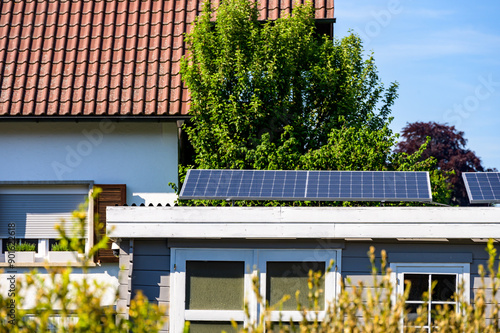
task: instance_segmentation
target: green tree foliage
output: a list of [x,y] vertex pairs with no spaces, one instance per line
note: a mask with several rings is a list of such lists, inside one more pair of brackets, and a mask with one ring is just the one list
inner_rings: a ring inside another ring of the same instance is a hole
[[[326,36],[317,36],[314,23],[314,9],[309,5],[299,5],[294,8],[294,15],[263,24],[258,21],[256,3],[246,0],[229,0],[222,3],[216,13],[207,4],[186,39],[189,53],[182,61],[181,74],[191,93],[191,123],[185,128],[194,150],[194,167],[221,169],[315,169],[340,170],[433,170],[434,160],[420,158],[423,149],[410,155],[392,151],[398,137],[387,127],[391,120],[390,109],[397,97],[397,83],[392,83],[386,88],[379,78],[372,53],[366,58],[361,39],[355,34],[333,41]],[[446,197],[448,191],[440,175],[434,173],[434,191],[437,197]]]
[[397,95],[397,83],[393,83],[386,89],[380,80],[372,56],[364,59],[362,42],[358,36],[352,35],[333,42],[326,37],[315,34],[314,11],[311,6],[297,6],[293,16],[262,24],[257,19],[257,9],[254,3],[246,0],[233,0],[222,3],[216,14],[207,5],[187,38],[190,55],[182,62],[182,76],[190,90],[192,98],[191,106],[192,124],[187,131],[196,153],[195,161],[198,166],[204,168],[298,168],[297,162],[291,166],[279,159],[266,161],[266,147],[272,147],[277,153],[293,151],[295,155],[303,155],[329,144],[332,131],[353,127],[360,130],[383,131],[388,124],[390,109]]
[[[87,205],[81,205],[80,209],[73,213],[73,217],[77,222],[78,229],[72,234],[67,234],[63,225],[56,226],[60,234],[60,245],[79,253],[77,260],[84,274],[82,278],[78,279],[72,278],[72,269],[68,267],[50,267],[48,263],[45,268],[48,273],[42,275],[35,271],[24,274],[16,274],[13,279],[6,281],[11,284],[8,294],[0,294],[0,333],[38,333],[44,332],[70,333],[87,332],[120,333],[133,332],[154,333],[160,330],[164,322],[162,318],[165,309],[160,309],[157,305],[149,303],[146,297],[140,293],[131,301],[127,317],[118,315],[115,306],[103,305],[103,300],[109,287],[97,282],[87,275],[93,255],[101,248],[105,248],[110,238],[104,236],[89,252],[85,252],[85,245],[81,240],[85,235],[87,216]],[[28,309],[23,306],[27,301],[34,302],[34,307]],[[31,292],[29,299],[25,296]],[[56,317],[61,319],[55,321]]]

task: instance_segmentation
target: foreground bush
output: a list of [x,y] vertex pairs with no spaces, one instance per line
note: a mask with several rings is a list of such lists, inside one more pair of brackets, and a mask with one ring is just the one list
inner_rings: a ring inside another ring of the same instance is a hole
[[[272,310],[279,308],[279,304],[272,306],[263,306],[264,310],[260,318],[259,324],[254,324],[238,331],[242,333],[252,332],[273,332],[286,333],[290,332],[331,333],[396,333],[429,332],[426,328],[422,328],[427,321],[426,316],[421,306],[417,311],[418,315],[414,322],[408,323],[405,319],[408,312],[405,306],[411,286],[408,284],[403,295],[396,296],[390,270],[386,268],[386,251],[381,252],[381,268],[380,275],[375,266],[375,251],[372,246],[369,253],[372,266],[373,287],[365,287],[362,282],[354,286],[349,281],[345,282],[349,288],[343,283],[336,303],[330,305],[326,312],[326,317],[319,321],[317,314],[319,309],[318,305],[320,280],[321,276],[313,272],[309,272],[309,305],[298,304],[297,308],[302,312],[302,320],[298,323],[271,322],[270,315]],[[495,267],[497,252],[491,239],[486,246],[489,256],[487,275],[484,267],[479,266],[479,271],[481,278],[481,286],[475,292],[473,300],[466,302],[462,294],[463,286],[459,286],[459,291],[452,297],[460,304],[458,312],[445,306],[439,308],[432,314],[433,322],[430,328],[430,332],[443,333],[487,333],[500,332],[499,319],[499,306],[497,298],[498,289],[500,285],[500,271],[498,266]],[[258,280],[254,280],[254,289],[261,304],[266,301],[259,295]],[[424,300],[428,299],[428,295],[424,295]],[[307,320],[311,315],[314,320]],[[189,323],[185,330],[189,331]]]

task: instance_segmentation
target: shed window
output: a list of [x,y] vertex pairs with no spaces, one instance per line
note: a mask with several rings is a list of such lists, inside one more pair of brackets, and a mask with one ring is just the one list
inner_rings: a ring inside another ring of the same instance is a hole
[[220,261],[186,261],[186,309],[200,309],[205,310],[209,309],[222,310],[243,310],[244,306],[244,277],[245,267],[243,261],[228,262]]
[[[405,320],[405,325],[410,326],[416,326],[415,321],[418,316],[416,311],[420,307],[424,307],[424,312],[426,315],[425,323],[417,328],[427,332],[432,331],[432,324],[438,307],[448,306],[451,309],[457,310],[459,306],[459,300],[455,297],[461,289],[463,292],[463,299],[468,302],[470,295],[470,263],[465,263],[461,264],[439,263],[426,264],[418,263],[407,264],[403,263],[392,263],[391,267],[396,286],[396,293],[403,294],[406,288],[410,288],[409,292],[409,296],[406,302],[406,307],[408,314]],[[428,300],[426,303],[423,297],[425,292],[428,296]]]
[[[291,262],[271,262],[267,262],[266,287],[266,299],[269,304],[276,304],[281,300],[284,295],[288,294],[292,291],[296,290],[300,291],[299,298],[300,303],[304,305],[308,305],[308,297],[309,289],[308,285],[309,275],[309,271],[312,270],[316,272],[320,271],[324,277],[325,269],[325,263],[312,261],[304,262],[291,261]],[[282,310],[296,310],[297,306],[296,302],[295,293],[291,293],[291,298],[282,304]],[[319,300],[320,308],[324,310],[324,294],[321,294]],[[320,280],[322,290],[324,290],[324,278]]]

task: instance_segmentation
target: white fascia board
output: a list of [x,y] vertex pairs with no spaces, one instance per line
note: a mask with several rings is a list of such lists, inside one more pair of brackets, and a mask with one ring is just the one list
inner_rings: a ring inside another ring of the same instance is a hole
[[292,238],[424,238],[432,239],[439,238],[500,238],[500,209],[492,207],[462,208],[390,207],[345,208],[295,207],[107,207],[107,226],[110,237],[131,238],[258,238],[269,239]]

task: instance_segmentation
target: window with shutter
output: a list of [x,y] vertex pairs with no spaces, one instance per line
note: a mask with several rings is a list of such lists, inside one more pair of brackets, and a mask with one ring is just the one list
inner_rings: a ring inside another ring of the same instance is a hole
[[[99,227],[95,229],[94,238],[94,243],[96,243],[106,234],[106,206],[124,205],[126,202],[126,184],[97,184],[93,187],[102,189],[102,191],[94,202],[94,210],[98,215]],[[108,247],[105,249],[100,249],[94,259],[97,262],[105,263],[114,262],[118,262],[118,258],[114,256],[111,247],[112,242],[108,242]]]
[[6,184],[0,184],[0,240],[2,253],[6,253],[6,245],[8,241],[12,243],[31,243],[36,244],[35,262],[45,262],[51,243],[60,236],[54,226],[64,221],[64,225],[68,234],[72,234],[76,226],[76,222],[72,217],[72,212],[87,200],[91,182],[72,183],[57,183],[49,184],[45,183],[19,184],[12,183]]

